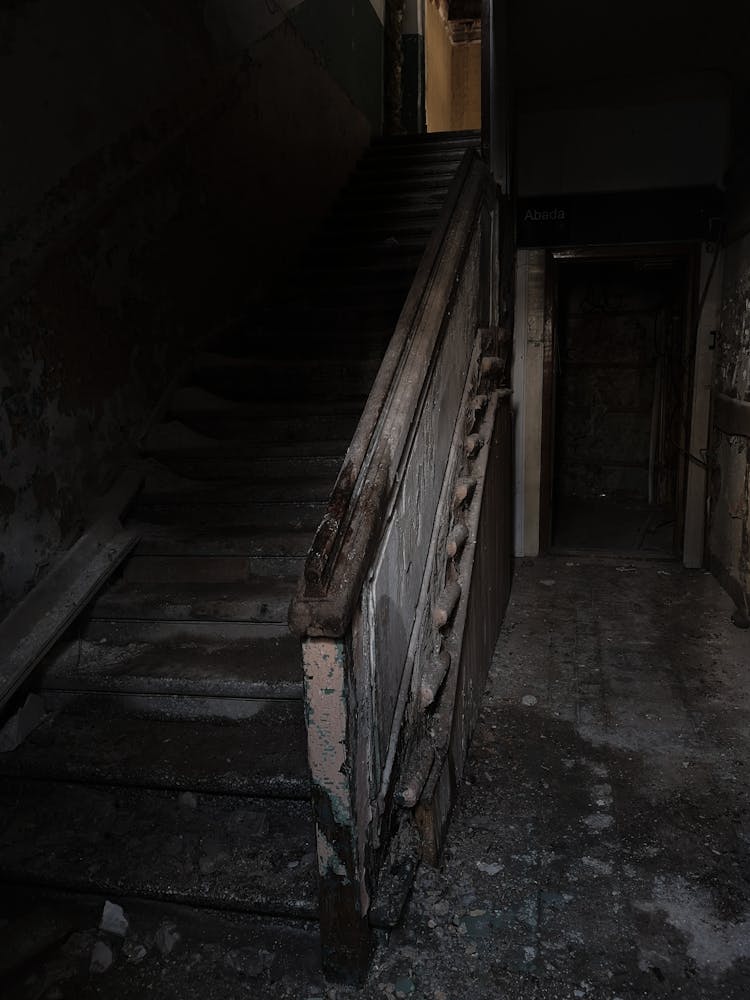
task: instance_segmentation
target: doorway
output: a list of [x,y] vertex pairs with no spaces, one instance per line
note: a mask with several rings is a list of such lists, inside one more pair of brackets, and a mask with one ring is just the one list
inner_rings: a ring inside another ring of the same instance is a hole
[[685,461],[692,370],[688,338],[692,261],[689,252],[589,256],[573,251],[553,255],[548,294],[548,317],[551,340],[546,398],[547,416],[547,531],[550,548],[566,551],[594,550],[663,558],[681,555],[684,519]]

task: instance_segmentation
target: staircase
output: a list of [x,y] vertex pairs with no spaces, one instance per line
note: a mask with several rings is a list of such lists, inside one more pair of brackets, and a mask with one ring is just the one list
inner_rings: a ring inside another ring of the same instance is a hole
[[134,552],[44,663],[34,682],[50,715],[18,750],[0,755],[0,881],[5,896],[28,888],[153,900],[302,921],[317,919],[318,907],[316,846],[310,800],[299,642],[287,627],[287,613],[306,555],[446,192],[466,148],[478,144],[473,133],[377,141],[368,151],[303,260],[251,322],[212,341],[198,356],[145,443],[147,478],[128,515],[141,534]]

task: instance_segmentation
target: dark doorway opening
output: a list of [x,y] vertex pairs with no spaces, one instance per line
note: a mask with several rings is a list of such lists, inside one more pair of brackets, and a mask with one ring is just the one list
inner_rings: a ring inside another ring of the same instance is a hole
[[684,461],[691,368],[688,346],[690,258],[684,254],[607,259],[569,259],[556,261],[552,311],[553,326],[550,541],[555,550],[602,550],[660,557],[680,555],[683,523]]

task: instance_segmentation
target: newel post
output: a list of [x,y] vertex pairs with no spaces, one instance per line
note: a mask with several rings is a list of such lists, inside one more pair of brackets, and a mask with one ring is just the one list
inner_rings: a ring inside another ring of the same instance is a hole
[[355,982],[362,979],[369,963],[373,938],[367,914],[369,901],[358,843],[358,826],[356,812],[356,764],[355,759],[357,717],[352,707],[357,701],[350,696],[353,683],[352,643],[345,638],[305,637],[302,644],[308,748],[315,819],[319,883],[319,913],[324,971],[334,979]]

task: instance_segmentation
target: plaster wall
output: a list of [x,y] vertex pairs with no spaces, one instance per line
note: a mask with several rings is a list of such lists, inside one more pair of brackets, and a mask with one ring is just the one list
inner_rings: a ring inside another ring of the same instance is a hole
[[479,129],[481,125],[481,45],[477,43],[452,43],[444,18],[433,0],[426,0],[424,41],[425,49],[425,97],[427,132]]
[[[726,433],[714,424],[712,436],[709,548],[712,568],[737,604],[747,610],[750,605],[750,439],[747,435]],[[714,391],[750,405],[750,234],[735,240],[727,249],[726,256],[721,323],[716,352],[714,376]]]
[[515,294],[515,327],[512,377],[515,439],[515,500],[514,555],[533,557],[539,554],[540,534],[540,503],[543,381],[545,282],[546,278],[545,251],[521,249],[517,254]]
[[438,8],[431,0],[425,0],[425,97],[427,132],[448,131],[451,127],[452,94],[451,87],[452,54],[450,40]]
[[526,100],[519,109],[517,138],[519,194],[524,196],[586,192],[638,190],[703,185],[722,185],[727,165],[730,112],[729,96],[711,85],[708,93],[657,82],[651,94],[621,94],[608,86],[589,87],[585,93],[572,92],[568,99],[581,102],[567,107],[564,94],[540,94]]
[[[311,3],[246,4],[231,0],[186,5],[167,0],[152,5],[114,2],[105,7],[81,0],[65,5],[65,17],[51,0],[37,0],[0,13],[0,110],[4,146],[14,152],[0,163],[0,561],[0,610],[19,598],[79,530],[91,498],[107,487],[132,452],[149,411],[195,342],[238,315],[262,295],[272,279],[300,249],[311,228],[321,218],[371,135],[372,122],[302,29],[316,24]],[[350,50],[363,23],[376,50],[380,20],[369,0],[336,13],[338,43]]]

